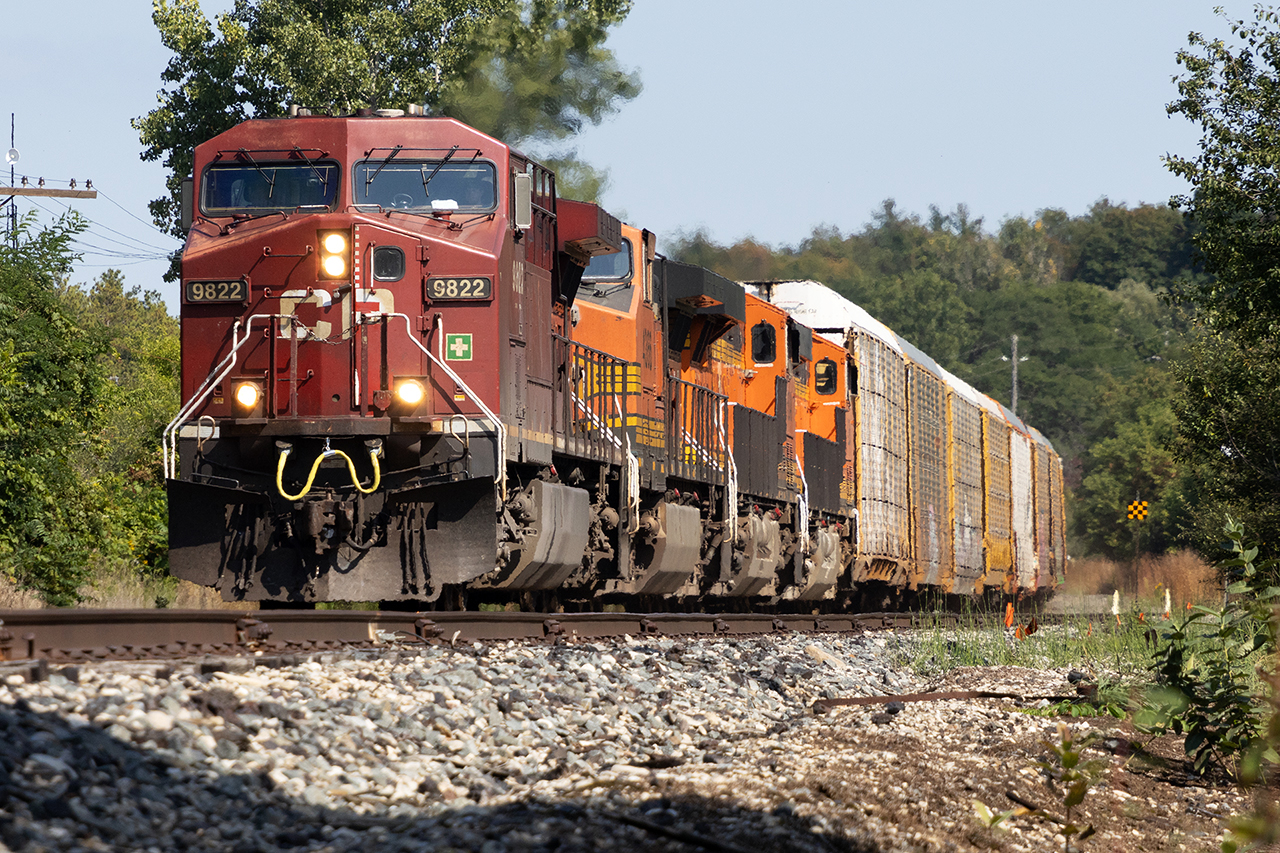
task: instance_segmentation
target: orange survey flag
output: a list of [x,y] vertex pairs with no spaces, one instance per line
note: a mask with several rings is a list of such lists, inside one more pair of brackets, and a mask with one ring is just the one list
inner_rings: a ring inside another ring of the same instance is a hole
[[1005,617],[1005,624],[1007,628],[1013,626],[1014,620],[1014,607],[1011,601],[1007,605]]

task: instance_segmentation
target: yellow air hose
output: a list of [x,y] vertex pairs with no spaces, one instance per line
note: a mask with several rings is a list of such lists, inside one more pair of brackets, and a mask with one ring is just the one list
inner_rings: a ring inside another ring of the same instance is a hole
[[285,499],[291,501],[299,500],[310,491],[319,467],[325,458],[336,455],[345,460],[354,486],[362,494],[371,494],[380,487],[380,469],[377,447],[369,450],[374,474],[372,485],[367,489],[361,486],[353,461],[344,451],[330,449],[326,443],[326,448],[314,461],[302,490],[292,495],[285,491],[283,485],[283,473],[287,458],[292,451],[292,447],[281,449],[276,472],[276,484],[279,494]]

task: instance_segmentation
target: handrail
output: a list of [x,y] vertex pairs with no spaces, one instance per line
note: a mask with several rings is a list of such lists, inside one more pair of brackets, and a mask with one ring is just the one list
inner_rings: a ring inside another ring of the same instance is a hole
[[626,417],[618,395],[614,393],[613,400],[619,415],[623,436],[626,440],[625,452],[626,454],[627,502],[630,518],[627,525],[628,529],[628,535],[634,535],[639,529],[639,514],[640,492],[639,469],[638,459],[632,452],[630,439],[626,424]]
[[[178,431],[183,422],[208,399],[217,385],[223,381],[236,364],[238,351],[250,338],[250,330],[255,320],[287,319],[305,328],[298,320],[295,314],[254,314],[246,320],[236,319],[232,328],[232,348],[219,364],[215,366],[206,379],[189,401],[181,407],[178,413],[162,432],[162,456],[166,479],[176,478],[178,462]],[[243,324],[244,336],[240,337],[240,331]]]
[[721,402],[718,413],[718,432],[721,445],[725,452],[728,463],[727,470],[727,493],[726,497],[727,505],[726,519],[729,529],[729,540],[731,544],[736,544],[738,489],[738,472],[732,448],[727,440],[726,425],[726,414],[729,404],[726,397]]
[[[799,475],[801,488],[797,496],[797,530],[802,554],[809,550],[809,539],[808,524],[809,520],[808,499],[808,489],[803,466],[797,453],[796,466]],[[797,429],[796,434],[803,442],[803,431]]]
[[497,440],[497,453],[496,476],[501,498],[505,502],[507,496],[506,457],[506,445],[507,431],[505,426],[498,417],[456,372],[447,365],[443,356],[444,338],[443,318],[437,313],[434,318],[434,324],[439,333],[440,358],[436,356],[413,335],[410,320],[407,314],[387,312],[368,312],[363,315],[366,320],[376,320],[383,317],[404,319],[408,337],[432,362],[447,374],[490,420],[494,427]]

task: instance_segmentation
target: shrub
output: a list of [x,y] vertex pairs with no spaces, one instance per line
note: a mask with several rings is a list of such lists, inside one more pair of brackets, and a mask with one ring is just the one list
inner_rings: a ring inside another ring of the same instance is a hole
[[1258,549],[1243,545],[1243,525],[1230,519],[1225,528],[1232,556],[1219,564],[1228,584],[1228,599],[1223,607],[1195,606],[1162,631],[1150,668],[1157,684],[1146,698],[1145,707],[1135,721],[1141,730],[1157,734],[1171,732],[1185,735],[1185,750],[1198,774],[1215,766],[1241,781],[1258,778],[1264,764],[1276,763],[1280,758],[1263,736],[1264,719],[1257,698],[1265,689],[1254,668],[1260,660],[1276,652],[1276,636],[1271,614],[1280,592],[1271,582],[1277,565],[1271,560],[1255,565]]

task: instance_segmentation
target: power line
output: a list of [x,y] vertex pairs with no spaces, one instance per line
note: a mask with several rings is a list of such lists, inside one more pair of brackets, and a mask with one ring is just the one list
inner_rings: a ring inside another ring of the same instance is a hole
[[[104,225],[76,210],[77,213],[90,223],[101,229],[108,231],[132,242],[137,244],[141,247],[153,250],[157,252],[162,252],[167,254],[173,250],[172,248],[167,248],[148,243],[138,238],[126,234],[117,230]],[[59,202],[69,211],[75,210],[67,202]],[[152,228],[163,235],[164,232]],[[44,209],[52,215],[52,212],[42,207]],[[177,248],[175,245],[173,248]]]
[[143,220],[121,205],[103,191],[99,190],[100,194],[110,202],[131,217],[145,225],[160,234],[171,239],[176,239],[170,234],[155,226],[154,223]]
[[[142,224],[146,227],[167,238],[174,239],[172,235],[155,226],[153,222],[148,221],[138,216],[106,193],[101,187],[95,187],[94,191],[130,217]],[[65,184],[69,182],[51,179],[50,183]],[[26,175],[17,175],[30,181],[34,176]],[[73,186],[74,181],[71,182]]]
[[[164,248],[143,243],[127,235],[122,234],[84,217],[89,222],[103,229],[119,235],[140,244],[142,248],[152,250],[148,252],[127,252],[97,245],[89,242],[78,236],[73,239],[74,244],[97,251],[89,253],[109,257],[132,258],[147,260],[164,260],[170,256],[171,251]],[[51,216],[57,215],[54,211],[36,202],[32,202],[33,205]],[[73,210],[67,205],[68,211]],[[139,248],[130,246],[125,248]]]

